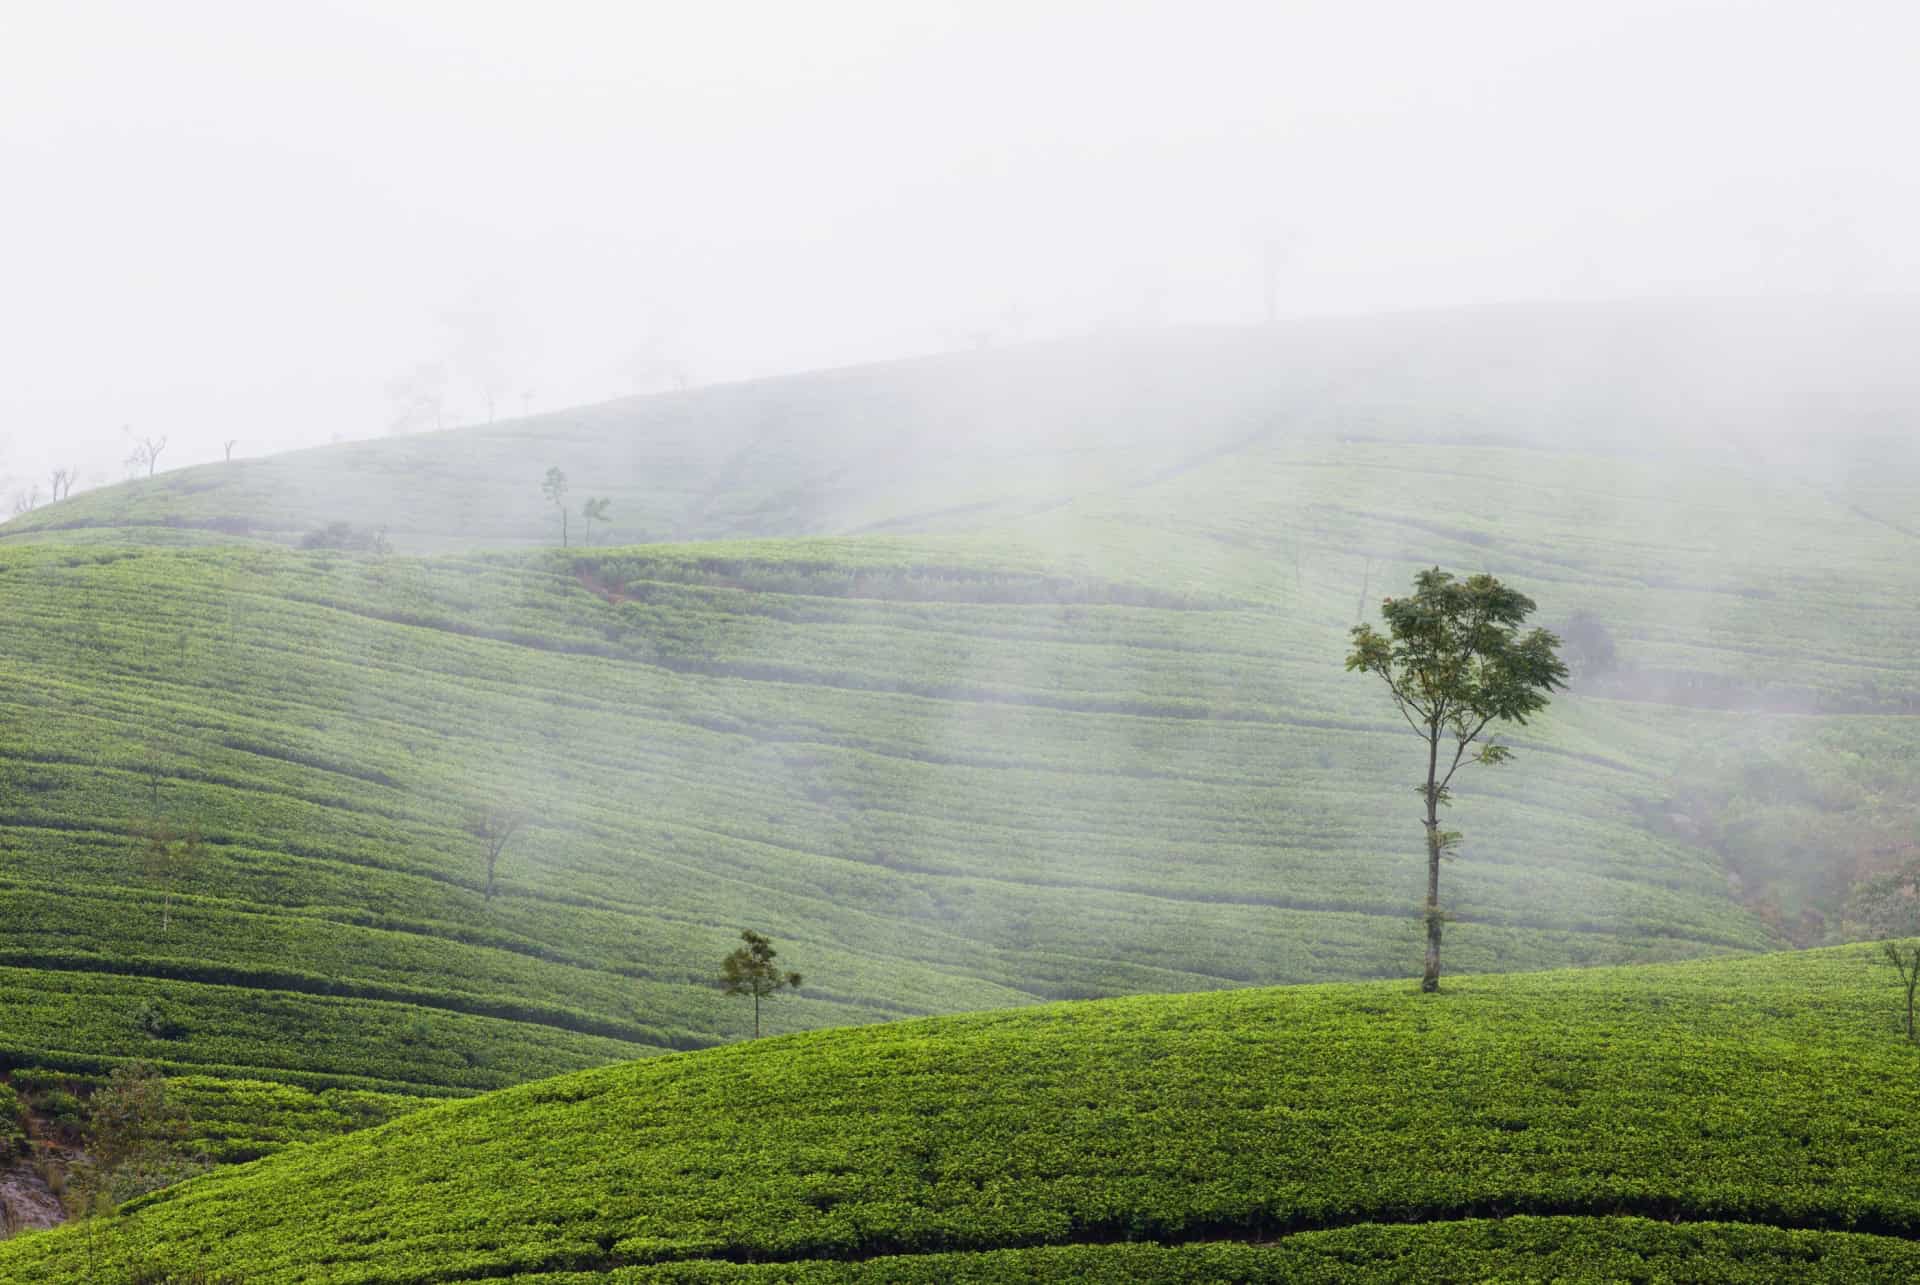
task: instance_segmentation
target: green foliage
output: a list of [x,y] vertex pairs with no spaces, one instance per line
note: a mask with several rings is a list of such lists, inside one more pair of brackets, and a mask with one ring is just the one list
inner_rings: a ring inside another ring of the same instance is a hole
[[[1028,1267],[1068,1278],[1127,1263],[1209,1278],[1223,1263],[1332,1273],[1346,1259],[1384,1278],[1475,1279],[1576,1274],[1584,1252],[1600,1277],[1723,1263],[1737,1280],[1805,1269],[1862,1280],[1911,1261],[1920,1208],[1910,1180],[1920,1144],[1906,1124],[1920,1105],[1920,1079],[1860,947],[1732,961],[1458,980],[1437,1000],[1397,982],[1131,999],[809,1033],[587,1072],[415,1113],[380,1130],[300,1149],[148,1197],[124,1219],[176,1253],[253,1280],[420,1281],[628,1271],[630,1279],[918,1279],[950,1268],[964,1279],[1017,1279]],[[61,1278],[81,1243],[65,1231],[0,1246],[0,1276]]]
[[1541,628],[1522,634],[1519,628],[1536,607],[1533,600],[1484,573],[1460,580],[1437,567],[1418,573],[1413,597],[1384,599],[1381,612],[1389,631],[1383,636],[1366,623],[1354,626],[1347,669],[1373,673],[1385,682],[1399,710],[1418,731],[1429,727],[1450,733],[1464,751],[1495,720],[1523,725],[1548,704],[1548,694],[1564,685],[1568,670],[1555,653],[1560,639]]
[[[1449,866],[1449,967],[1472,971],[1676,958],[1777,945],[1783,923],[1729,895],[1726,852],[1658,821],[1670,774],[1710,745],[1818,736],[1827,764],[1859,747],[1886,767],[1844,812],[1864,852],[1892,833],[1920,734],[1899,712],[1920,696],[1909,541],[1853,510],[1898,515],[1898,467],[1830,496],[1760,483],[1691,459],[1412,440],[1460,433],[1379,408],[1377,419],[1247,436],[1254,419],[1182,396],[1175,418],[1090,416],[1103,449],[1047,458],[1022,441],[1017,472],[963,452],[918,478],[895,415],[848,416],[854,381],[701,394],[660,417],[633,402],[494,430],[408,438],[175,474],[76,497],[4,527],[0,635],[0,953],[12,1063],[100,1074],[129,1056],[310,1086],[462,1094],[548,1071],[728,1039],[741,1015],[711,987],[715,935],[755,922],[825,979],[781,1003],[782,1030],[1090,995],[1393,975],[1414,943],[1404,909],[1422,894],[1375,784],[1396,758],[1389,711],[1324,674],[1348,624],[1363,568],[1404,583],[1419,556],[1537,586],[1545,619],[1582,606],[1608,622],[1623,666],[1677,683],[1637,704],[1569,696],[1512,738],[1529,771],[1461,782],[1451,822],[1474,837]],[[554,509],[529,482],[557,459],[623,513],[623,536],[905,532],[473,556],[549,541]],[[490,902],[465,811],[522,790],[540,806],[538,831],[506,852]],[[172,890],[139,874],[134,830],[153,813],[204,829],[205,859]],[[1776,826],[1741,793],[1736,845],[1785,871],[1819,867],[1816,816]],[[275,549],[337,519],[449,557],[372,559]],[[768,423],[868,423],[880,438],[796,484],[795,459],[822,444],[765,432]],[[1687,703],[1712,698],[1850,711],[1847,718],[1740,719]],[[1480,479],[1504,496],[1494,513],[1417,484],[1439,470]],[[1687,541],[1659,541],[1673,487],[1694,495]],[[186,1034],[157,1040],[135,1020],[151,1000]]]
[[0,1166],[8,1165],[28,1155],[31,1146],[26,1131],[27,1107],[11,1084],[0,1083]]
[[1405,1226],[1371,1225],[1295,1234],[1277,1241],[1252,1244],[1225,1242],[1171,1245],[1128,1243],[885,1256],[861,1262],[819,1261],[775,1264],[695,1263],[619,1268],[603,1273],[543,1273],[508,1277],[519,1285],[755,1285],[762,1282],[851,1282],[860,1285],[1000,1285],[1004,1283],[1115,1281],[1168,1285],[1226,1281],[1288,1285],[1349,1285],[1354,1282],[1574,1282],[1607,1285],[1622,1281],[1712,1281],[1722,1285],[1773,1285],[1784,1280],[1842,1283],[1905,1280],[1920,1272],[1920,1246],[1892,1237],[1723,1223],[1674,1224],[1635,1217],[1516,1216]]
[[[1391,974],[1408,943],[1388,924],[1417,893],[1366,786],[1390,762],[1392,738],[1364,700],[1324,681],[1290,618],[1205,597],[1158,597],[1113,578],[1053,576],[1040,564],[883,540],[371,562],[261,549],[136,550],[27,547],[0,549],[0,576],[17,611],[0,620],[0,846],[0,966],[13,1062],[100,1073],[126,1057],[316,1085],[468,1092],[572,1067],[730,1039],[739,1019],[712,989],[714,926],[755,921],[825,979],[781,1004],[788,1029],[1088,995]],[[1671,957],[1765,945],[1710,862],[1642,832],[1627,802],[1647,785],[1637,764],[1593,761],[1626,725],[1657,754],[1689,743],[1695,727],[1593,713],[1583,723],[1535,725],[1536,770],[1484,802],[1462,798],[1480,842],[1459,863],[1452,961],[1467,971]],[[132,849],[156,793],[168,821],[200,826],[204,856],[167,884],[139,873]],[[507,846],[488,901],[482,847],[466,827],[477,801],[538,800],[538,837]],[[150,1000],[185,1033],[163,1040],[138,1019]]]
[[384,528],[369,530],[355,528],[351,522],[335,521],[307,533],[300,541],[300,547],[309,550],[321,550],[326,549],[382,555],[392,552],[392,546],[386,535]]

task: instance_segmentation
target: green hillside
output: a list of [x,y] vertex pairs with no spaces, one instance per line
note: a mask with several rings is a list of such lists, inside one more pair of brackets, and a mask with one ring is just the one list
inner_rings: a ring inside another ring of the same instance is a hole
[[1395,982],[1130,999],[821,1032],[590,1071],[423,1111],[380,1128],[197,1180],[144,1199],[120,1217],[0,1245],[5,1279],[79,1279],[88,1264],[191,1267],[252,1282],[652,1281],[1137,1279],[1384,1280],[1573,1279],[1898,1280],[1920,1271],[1916,1054],[1898,1035],[1898,987],[1870,949],[1852,948],[1731,961],[1458,980],[1437,998]]
[[[21,610],[1,626],[9,658],[4,962],[28,997],[8,1027],[15,1059],[91,1070],[124,1055],[330,1084],[468,1091],[657,1049],[694,1047],[737,1036],[746,1014],[720,1003],[708,980],[739,923],[766,925],[817,980],[775,1018],[803,1027],[1062,997],[1395,974],[1405,968],[1420,870],[1379,796],[1394,792],[1407,749],[1364,687],[1331,681],[1311,642],[1339,625],[1253,604],[919,559],[904,545],[839,555],[802,545],[726,549],[731,580],[788,578],[769,590],[716,584],[697,549],[485,562],[369,560],[258,549],[180,551],[29,546],[0,553],[0,580]],[[1461,807],[1477,843],[1459,864],[1452,960],[1479,971],[1759,948],[1769,941],[1709,855],[1640,827],[1633,802],[1660,786],[1647,746],[1672,755],[1716,715],[1671,713],[1666,738],[1603,702],[1574,702],[1529,733],[1527,770],[1488,777]],[[138,866],[139,830],[153,814],[204,831],[205,856],[171,885]],[[503,798],[529,808],[490,902],[469,815]],[[178,1032],[154,1037],[127,1015],[148,994],[181,1013]]]
[[[1417,964],[1421,842],[1410,796],[1417,746],[1370,683],[1341,671],[1348,626],[1427,565],[1493,572],[1535,597],[1549,627],[1590,612],[1618,653],[1514,737],[1516,764],[1461,779],[1451,820],[1467,839],[1445,876],[1448,975],[1673,960],[1845,940],[1849,882],[1915,853],[1920,752],[1915,440],[1897,431],[1911,390],[1879,363],[1886,325],[1744,387],[1708,379],[1726,317],[1574,311],[1550,316],[1494,312],[1240,332],[1174,332],[961,356],[635,400],[534,420],[193,470],[71,498],[0,527],[0,1060],[26,1086],[85,1083],[137,1058],[191,1084],[196,1135],[212,1157],[238,1160],[409,1110],[576,1069],[738,1040],[750,1018],[711,981],[743,926],[769,933],[808,985],[769,1006],[776,1033],[1089,997],[1407,976]],[[706,535],[722,539],[555,549],[538,479],[550,464],[616,502],[609,540]],[[388,529],[399,553],[301,550],[301,537],[333,521]],[[1697,355],[1703,367],[1615,388],[1602,374],[1657,351]],[[489,897],[480,816],[523,813]],[[201,838],[196,860],[168,874],[144,856],[154,829]],[[1749,323],[1770,344],[1809,322],[1771,313]],[[1785,421],[1832,432],[1828,443],[1771,437]]]

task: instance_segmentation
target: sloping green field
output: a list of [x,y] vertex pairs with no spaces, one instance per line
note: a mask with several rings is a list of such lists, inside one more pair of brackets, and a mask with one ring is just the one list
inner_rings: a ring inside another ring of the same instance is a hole
[[[189,470],[52,504],[0,529],[0,1062],[36,1083],[146,1060],[192,1084],[194,1127],[212,1155],[238,1159],[402,1112],[409,1100],[468,1096],[563,1072],[739,1040],[751,1018],[712,981],[742,927],[769,933],[808,984],[768,1006],[774,1033],[1103,996],[1404,976],[1416,966],[1421,869],[1413,740],[1369,682],[1342,672],[1347,628],[1426,565],[1494,573],[1537,598],[1549,628],[1587,611],[1611,632],[1619,657],[1514,735],[1515,764],[1461,778],[1451,819],[1467,838],[1445,875],[1448,975],[1691,959],[1848,938],[1838,912],[1850,880],[1915,850],[1920,745],[1920,538],[1905,512],[1920,483],[1913,442],[1870,405],[1831,412],[1852,435],[1829,449],[1678,432],[1692,414],[1780,416],[1801,403],[1627,395],[1538,400],[1577,348],[1492,375],[1431,348],[1440,323],[1412,319],[1372,337],[1182,334],[936,360],[645,399],[515,423]],[[1305,1274],[1304,1253],[1392,1257],[1402,1236],[1547,1245],[1564,1227],[1506,1223],[1387,1233],[1313,1229],[1258,1261]],[[557,549],[538,479],[553,464],[616,507],[599,547]],[[1265,1247],[1037,1249],[1021,1269],[1074,1276],[1076,1255],[1142,1254],[1137,1269],[1217,1275],[1211,1258]],[[401,554],[302,551],[301,537],[333,521],[387,527]],[[1758,1256],[1855,1251],[1822,1221],[1805,1241],[1769,1229],[1725,1231]],[[498,807],[523,812],[491,897],[475,817]],[[204,839],[196,861],[168,874],[141,856],[155,823]],[[1688,1229],[1645,1241],[1684,1254]]]
[[[344,1084],[463,1092],[656,1049],[693,1047],[737,1036],[746,1014],[719,1001],[708,980],[738,924],[765,925],[816,980],[773,1019],[803,1027],[1056,997],[1395,974],[1405,967],[1420,872],[1379,796],[1393,791],[1405,748],[1363,688],[1334,682],[1287,646],[1313,627],[1272,606],[911,559],[833,562],[803,545],[736,550],[701,574],[696,552],[485,562],[373,561],[263,549],[176,551],[27,547],[0,554],[0,580],[23,610],[2,626],[10,662],[3,960],[21,997],[6,1037],[16,1060],[95,1070],[116,1056]],[[1457,871],[1456,966],[1484,970],[1758,948],[1767,941],[1708,856],[1638,827],[1633,800],[1656,789],[1661,769],[1603,742],[1621,715],[1569,701],[1564,718],[1529,735],[1528,770],[1485,779],[1486,798],[1462,803],[1478,842]],[[140,868],[138,830],[154,814],[204,831],[205,856],[171,884]],[[484,857],[464,818],[503,798],[521,801],[532,820],[503,857],[498,897],[484,898]],[[181,1029],[155,1037],[126,1016],[152,995]],[[856,597],[831,581],[864,576]]]
[[[299,552],[243,540],[178,548],[39,533],[0,544],[5,684],[0,690],[0,842],[6,845],[0,957],[19,999],[2,1041],[12,1062],[97,1072],[121,1058],[305,1083],[462,1094],[613,1059],[734,1039],[747,1018],[710,989],[718,958],[742,925],[771,932],[814,982],[772,1013],[778,1030],[1071,997],[1396,975],[1414,958],[1419,835],[1407,808],[1412,744],[1368,685],[1340,672],[1345,629],[1368,598],[1406,582],[1421,560],[1496,571],[1535,593],[1549,624],[1583,608],[1610,621],[1637,689],[1576,691],[1516,737],[1518,764],[1466,779],[1455,815],[1469,842],[1447,875],[1449,967],[1481,972],[1762,949],[1782,939],[1731,892],[1723,854],[1661,820],[1680,768],[1766,738],[1858,793],[1859,764],[1912,764],[1919,614],[1904,538],[1814,493],[1751,495],[1701,463],[1483,447],[1397,446],[1314,439],[1257,444],[1146,486],[1095,492],[1042,516],[966,536],[768,541],[422,559]],[[140,869],[138,833],[154,816],[205,833],[204,858],[173,882]],[[472,815],[504,801],[527,810],[490,901]],[[1693,468],[1685,540],[1661,536],[1655,473]],[[1424,482],[1467,474],[1499,505],[1420,501]],[[1688,685],[1706,679],[1763,709],[1701,708]],[[158,1037],[137,1019],[152,1003],[170,1015]]]
[[1920,1268],[1916,1054],[1898,1035],[1898,988],[1869,948],[1849,948],[1735,961],[1462,979],[1434,998],[1395,982],[1130,999],[821,1032],[595,1070],[422,1111],[380,1128],[197,1180],[145,1199],[119,1217],[0,1246],[5,1279],[77,1279],[88,1252],[265,1281],[383,1282],[664,1280],[1479,1279],[1897,1280]]

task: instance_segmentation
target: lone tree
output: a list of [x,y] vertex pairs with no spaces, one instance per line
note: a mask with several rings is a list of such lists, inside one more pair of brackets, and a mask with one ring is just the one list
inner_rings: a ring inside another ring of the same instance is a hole
[[608,511],[610,499],[602,496],[601,498],[590,498],[584,503],[582,513],[586,531],[586,541],[589,546],[593,543],[593,524],[597,522],[604,525],[610,522]]
[[723,962],[721,985],[725,995],[751,995],[754,1006],[754,1039],[760,1036],[760,1004],[763,997],[770,997],[784,988],[798,989],[803,982],[799,972],[781,972],[774,963],[777,953],[768,938],[749,930],[744,930],[741,935],[744,944],[728,955]]
[[1911,1042],[1917,1040],[1915,1019],[1916,991],[1920,989],[1920,941],[1912,940],[1920,937],[1920,862],[1912,862],[1898,869],[1866,881],[1856,887],[1849,899],[1851,916],[1864,924],[1874,937],[1880,939],[1882,958],[1896,968],[1905,991],[1905,1036]]
[[485,901],[490,902],[495,893],[495,880],[498,861],[507,843],[524,826],[526,818],[523,813],[509,808],[494,808],[475,814],[467,823],[467,831],[482,842],[485,855]]
[[163,888],[162,935],[170,930],[171,900],[179,885],[192,874],[205,854],[204,840],[196,825],[178,832],[163,819],[145,823],[139,834],[139,856],[142,873]]
[[153,477],[158,459],[168,444],[168,438],[165,434],[133,437],[130,428],[122,428],[135,444],[125,462],[134,471],[144,466],[148,477]]
[[542,485],[542,492],[547,501],[558,509],[562,524],[562,540],[563,548],[567,547],[568,540],[567,523],[568,514],[565,504],[568,483],[565,474],[557,467],[549,467]]
[[[1456,847],[1461,835],[1440,829],[1439,809],[1450,804],[1450,782],[1464,761],[1495,765],[1512,757],[1509,748],[1483,735],[1496,720],[1522,724],[1548,703],[1548,693],[1564,686],[1569,671],[1556,654],[1559,638],[1541,628],[1522,634],[1519,628],[1536,606],[1533,600],[1483,573],[1462,581],[1437,567],[1418,573],[1413,597],[1385,600],[1381,610],[1389,632],[1384,636],[1365,623],[1354,626],[1346,669],[1379,675],[1409,726],[1427,743],[1426,783],[1414,788],[1423,799],[1428,877],[1423,916],[1427,931],[1422,991],[1434,992],[1439,984],[1442,913],[1438,899],[1441,857]],[[1445,740],[1454,743],[1450,757],[1442,757]]]

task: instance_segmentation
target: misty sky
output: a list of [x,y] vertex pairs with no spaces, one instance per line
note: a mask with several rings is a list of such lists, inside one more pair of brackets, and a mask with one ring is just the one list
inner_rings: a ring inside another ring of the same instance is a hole
[[216,458],[230,436],[242,453],[386,433],[408,393],[443,377],[444,423],[534,410],[667,387],[1114,326],[1262,318],[1263,259],[1275,246],[1280,314],[1369,311],[1539,297],[1914,290],[1920,256],[1915,12],[1905,4],[1545,3],[717,3],[3,2],[0,14],[0,468],[8,494],[52,463],[80,462],[89,486],[124,476],[122,424],[171,437],[165,467]]

